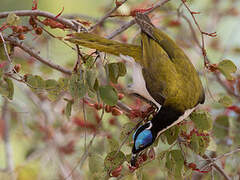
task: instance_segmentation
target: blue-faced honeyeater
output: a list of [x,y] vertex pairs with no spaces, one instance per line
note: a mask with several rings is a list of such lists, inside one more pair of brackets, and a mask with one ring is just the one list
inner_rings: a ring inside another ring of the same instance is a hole
[[85,32],[77,33],[73,34],[70,38],[66,39],[73,43],[83,46],[112,54],[118,56],[120,56],[129,61],[133,70],[133,83],[130,89],[132,93],[136,94],[153,103],[158,107],[158,111],[151,120],[139,127],[135,132],[133,136],[134,144],[132,150],[132,157],[131,164],[135,166],[138,154],[149,146],[153,144],[158,135],[174,125],[178,123],[188,116],[195,108],[200,103],[204,103],[205,97],[203,87],[197,72],[189,59],[180,47],[166,34],[152,24],[148,16],[143,14],[138,13],[135,18],[135,19],[141,30],[141,45],[126,44],[100,37],[97,35]]

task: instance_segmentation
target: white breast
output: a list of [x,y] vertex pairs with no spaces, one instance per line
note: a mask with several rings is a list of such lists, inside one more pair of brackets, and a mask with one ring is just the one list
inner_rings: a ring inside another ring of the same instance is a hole
[[123,55],[121,53],[120,57],[127,61],[127,65],[132,69],[132,78],[133,82],[131,86],[128,89],[129,93],[135,93],[140,95],[146,99],[154,103],[158,108],[159,110],[161,107],[161,105],[152,98],[154,97],[151,96],[146,88],[146,84],[142,74],[142,68],[140,64],[136,63],[134,59],[132,57]]

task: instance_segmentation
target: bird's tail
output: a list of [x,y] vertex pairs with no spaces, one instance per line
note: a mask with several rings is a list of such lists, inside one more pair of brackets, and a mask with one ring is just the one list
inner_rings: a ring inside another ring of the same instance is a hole
[[136,60],[142,59],[141,58],[141,54],[142,54],[140,46],[122,43],[104,38],[99,36],[98,35],[85,32],[81,32],[79,33],[75,33],[73,34],[69,37],[64,40],[66,40],[72,43],[77,44],[81,46],[87,47],[89,48],[96,49],[100,51],[112,54],[117,56],[124,55],[132,57]]

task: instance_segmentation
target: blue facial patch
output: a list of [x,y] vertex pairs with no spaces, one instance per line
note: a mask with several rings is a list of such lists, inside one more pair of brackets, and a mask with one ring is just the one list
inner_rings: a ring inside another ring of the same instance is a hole
[[135,148],[137,151],[140,147],[144,147],[151,143],[152,143],[153,138],[152,134],[150,130],[146,130],[142,131],[142,132],[138,134],[137,139],[135,141]]

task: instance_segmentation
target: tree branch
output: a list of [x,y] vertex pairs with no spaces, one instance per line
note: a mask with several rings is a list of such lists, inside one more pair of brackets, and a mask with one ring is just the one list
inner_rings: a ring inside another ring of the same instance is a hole
[[[126,23],[116,30],[112,32],[112,33],[107,36],[106,37],[106,38],[111,39],[121,33],[126,30],[130,27],[136,23],[135,19],[132,20]],[[160,1],[155,4],[150,10],[145,12],[144,14],[148,14],[152,12],[156,9],[162,6],[171,0],[162,0],[164,1]]]
[[72,71],[64,68],[64,67],[61,66],[53,63],[49,60],[47,60],[43,58],[36,53],[34,52],[29,48],[22,43],[10,37],[5,37],[4,39],[7,41],[11,42],[14,45],[18,47],[27,53],[31,56],[35,58],[39,61],[48,66],[65,74],[70,75],[72,74]]
[[204,156],[203,154],[203,157],[205,160],[206,158],[209,163],[208,167],[209,166],[213,166],[216,170],[217,171],[227,180],[231,180],[231,179],[225,172],[221,167],[214,162],[214,159],[213,159],[209,156],[205,154]]
[[[9,135],[10,127],[10,119],[8,117],[8,101],[5,97],[4,102],[4,103],[2,107],[2,114],[1,119],[3,122],[4,126],[3,137],[5,152],[6,164],[6,168],[0,170],[3,171],[10,171],[8,172],[13,173],[14,169],[13,159],[12,152],[12,148],[10,142],[10,133]],[[12,177],[13,179],[14,174],[11,175],[13,175]]]
[[[121,4],[117,5],[115,2],[115,7],[104,15],[102,18],[97,21],[97,23],[90,27],[89,30],[90,31],[94,29],[100,24],[101,24],[114,12],[122,5],[128,0],[122,0],[124,1],[119,3]],[[117,3],[117,0],[116,1]]]
[[[53,14],[48,12],[37,10],[19,10],[15,11],[10,11],[4,12],[0,12],[0,20],[1,18],[5,18],[11,13],[13,13],[17,15],[18,16],[40,16],[52,19],[60,23],[65,25],[70,28],[76,31],[78,30],[78,26],[74,20],[70,20],[62,17],[57,17],[56,19],[56,15]],[[79,23],[78,23],[79,25],[81,24]]]

